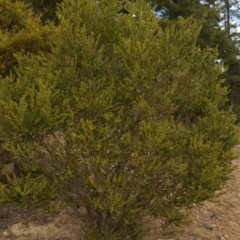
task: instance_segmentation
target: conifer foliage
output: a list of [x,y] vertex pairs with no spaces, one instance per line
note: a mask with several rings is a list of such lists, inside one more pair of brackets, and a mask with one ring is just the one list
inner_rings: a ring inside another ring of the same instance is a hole
[[19,68],[16,77],[12,75],[0,82],[0,137],[6,142],[6,146],[21,163],[25,172],[42,175],[50,181],[57,181],[60,187],[59,198],[74,207],[86,209],[85,222],[86,239],[141,239],[145,232],[140,220],[147,215],[160,216],[171,222],[178,222],[182,219],[181,208],[212,197],[215,191],[221,188],[231,171],[230,161],[233,157],[231,149],[236,143],[235,117],[230,110],[219,110],[219,106],[225,103],[226,91],[218,77],[222,69],[214,63],[217,53],[209,50],[202,50],[195,44],[201,27],[192,19],[181,19],[162,29],[149,4],[142,0],[134,2],[127,1],[125,7],[128,13],[119,12],[122,8],[121,2],[113,0],[105,1],[64,0],[57,14],[60,22],[52,43],[51,55],[47,57],[26,55],[22,56],[18,55]]

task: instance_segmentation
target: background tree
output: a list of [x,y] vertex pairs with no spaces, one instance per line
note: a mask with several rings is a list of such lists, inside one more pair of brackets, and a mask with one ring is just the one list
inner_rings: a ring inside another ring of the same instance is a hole
[[52,1],[46,0],[29,0],[27,1],[32,4],[33,10],[36,14],[41,15],[41,18],[44,23],[45,23],[48,21],[52,21],[56,23],[57,23],[57,19],[56,12],[58,3],[59,4],[63,1],[61,0],[50,0]]
[[[18,56],[19,66],[16,76],[12,75],[5,78],[0,84],[0,136],[6,143],[6,147],[21,163],[25,172],[40,181],[39,176],[43,176],[50,183],[57,181],[60,191],[58,197],[72,207],[85,209],[86,239],[141,239],[145,233],[141,220],[146,215],[160,216],[165,218],[167,222],[179,222],[183,217],[181,209],[214,196],[216,190],[220,189],[231,171],[232,148],[236,142],[235,117],[230,110],[219,110],[219,106],[225,103],[226,88],[222,87],[223,81],[218,78],[223,69],[214,63],[218,54],[216,50],[202,49],[196,45],[200,27],[192,18],[186,19],[181,18],[163,28],[147,2],[140,0],[134,3],[126,2],[127,14],[117,14],[122,6],[120,1],[77,1],[65,0],[58,11],[59,27],[52,40],[51,54],[47,56],[41,55]],[[7,191],[7,187],[2,186],[2,192]]]
[[[232,105],[235,112],[240,116],[240,99],[239,95],[240,87],[240,62],[239,58],[240,54],[240,45],[239,47],[240,36],[237,30],[237,26],[240,19],[240,13],[239,15],[240,7],[239,1],[231,0],[226,0],[222,1],[217,1],[214,8],[218,9],[221,15],[221,19],[223,23],[223,28],[225,32],[225,40],[221,46],[222,49],[224,49],[222,56],[228,67],[228,71],[222,75],[227,78],[227,82],[231,87],[231,92],[229,93],[230,105]],[[227,47],[227,42],[233,42],[231,48]]]
[[32,10],[30,4],[26,3],[22,1],[16,1],[0,0],[0,63],[0,75],[5,76],[9,74],[16,67],[17,61],[14,55],[15,54],[20,52],[25,53],[37,53],[41,51],[48,52],[50,51],[49,39],[52,34],[54,30],[54,27],[50,25],[42,25],[41,21],[39,16],[35,15]]
[[235,0],[224,0],[220,1],[217,1],[214,6],[215,8],[219,9],[222,17],[222,19],[224,22],[224,27],[225,29],[228,33],[229,37],[234,33],[238,24],[237,22],[240,20],[240,15],[239,11],[240,9],[240,5],[239,1]]
[[198,37],[198,43],[202,49],[207,48],[213,48],[217,47],[219,55],[216,57],[228,70],[220,77],[227,78],[226,85],[230,87],[231,91],[229,95],[229,102],[233,107],[234,111],[240,116],[240,102],[238,82],[239,82],[240,71],[239,50],[237,43],[239,39],[238,35],[234,29],[233,19],[239,17],[239,1],[229,0],[217,1],[213,0],[209,1],[175,0],[170,5],[168,1],[156,0],[149,0],[153,4],[157,4],[157,9],[163,13],[162,16],[169,20],[175,20],[180,16],[186,18],[193,15],[196,19],[200,21],[204,18],[204,20],[201,31]]

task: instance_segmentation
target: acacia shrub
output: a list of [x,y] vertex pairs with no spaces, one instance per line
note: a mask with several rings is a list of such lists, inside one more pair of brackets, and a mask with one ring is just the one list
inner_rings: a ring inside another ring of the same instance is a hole
[[122,6],[118,1],[76,1],[65,0],[58,11],[59,26],[53,39],[51,53],[48,57],[44,56],[18,55],[19,65],[16,82],[14,74],[1,81],[0,115],[0,135],[8,144],[8,148],[21,162],[26,172],[33,172],[58,182],[60,187],[59,198],[71,206],[86,209],[85,222],[86,239],[140,239],[146,234],[141,219],[148,215],[164,217],[167,222],[178,222],[184,217],[180,209],[214,196],[215,191],[220,189],[231,171],[232,148],[236,142],[235,116],[230,110],[220,110],[219,106],[224,103],[227,90],[218,78],[222,70],[215,62],[217,51],[201,50],[196,44],[201,25],[192,19],[180,19],[163,30],[148,3],[142,0],[132,3],[127,1],[125,6],[130,14],[117,14]]

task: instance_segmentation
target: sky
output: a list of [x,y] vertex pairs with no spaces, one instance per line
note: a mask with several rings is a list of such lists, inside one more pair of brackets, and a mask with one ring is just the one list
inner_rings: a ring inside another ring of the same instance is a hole
[[240,32],[240,22],[235,22],[239,25],[238,26],[236,30],[238,32]]

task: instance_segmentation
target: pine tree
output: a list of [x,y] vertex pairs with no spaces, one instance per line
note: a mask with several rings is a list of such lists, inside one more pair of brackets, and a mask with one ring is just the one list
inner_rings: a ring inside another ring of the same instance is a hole
[[222,85],[223,81],[218,78],[223,69],[214,63],[218,54],[216,50],[202,49],[196,45],[201,26],[193,18],[187,19],[181,18],[167,26],[162,27],[148,3],[143,0],[125,3],[128,13],[119,12],[122,8],[121,2],[113,0],[107,2],[101,1],[65,0],[58,11],[59,25],[52,41],[52,47],[50,56],[17,55],[19,65],[17,76],[11,75],[0,82],[0,137],[7,143],[7,147],[21,163],[26,173],[40,174],[52,181],[53,176],[60,187],[59,198],[72,207],[85,209],[86,239],[142,239],[145,232],[140,220],[147,215],[164,217],[167,222],[179,222],[183,217],[181,209],[214,196],[216,190],[220,189],[231,171],[232,148],[236,142],[235,115],[229,110],[219,110],[219,106],[225,103],[227,90]]
[[[225,34],[221,43],[220,47],[224,50],[222,56],[227,67],[228,67],[228,71],[223,75],[227,80],[227,84],[229,84],[231,89],[229,96],[229,102],[233,107],[234,112],[236,112],[239,120],[240,116],[240,98],[239,96],[240,82],[239,78],[240,74],[240,62],[239,58],[240,54],[240,46],[238,45],[240,38],[240,34],[236,31],[237,26],[236,22],[240,20],[240,16],[239,12],[240,10],[240,6],[239,1],[231,0],[226,0],[222,1],[218,1],[215,8],[218,9],[222,16],[222,21],[224,24],[224,28]],[[230,46],[229,42],[233,43]]]

